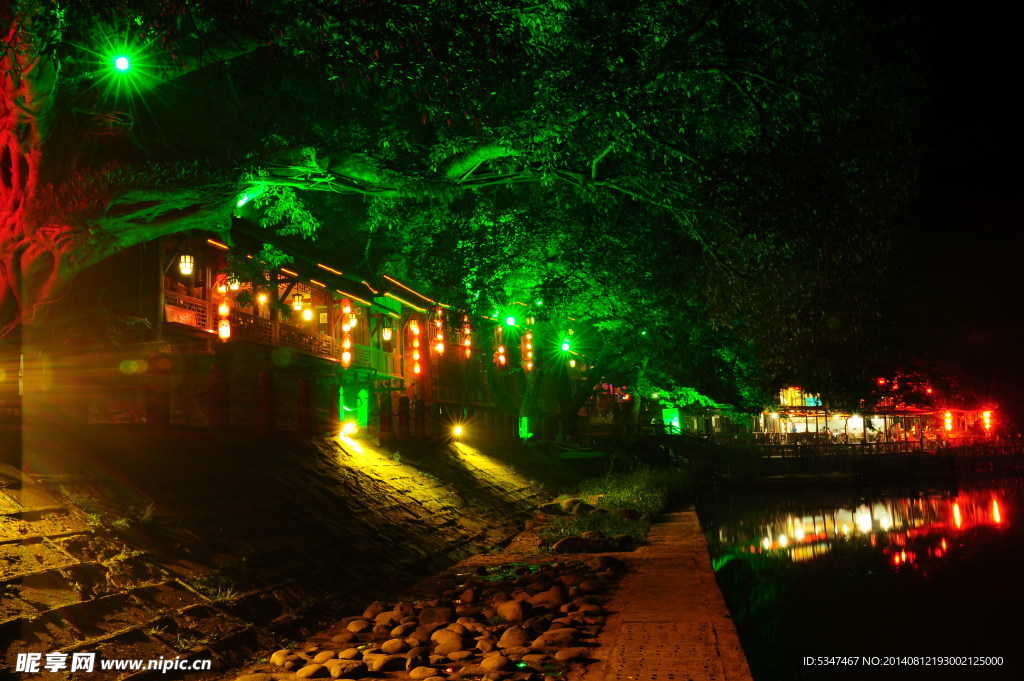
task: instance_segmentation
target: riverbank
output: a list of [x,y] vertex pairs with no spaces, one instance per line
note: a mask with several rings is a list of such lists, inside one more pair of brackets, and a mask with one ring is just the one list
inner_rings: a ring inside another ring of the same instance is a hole
[[[682,678],[694,681],[751,681],[750,670],[714,575],[704,536],[693,508],[663,516],[649,531],[648,543],[632,552],[566,555],[511,551],[472,556],[422,583],[405,595],[368,605],[363,612],[340,617],[336,625],[307,640],[220,678],[241,681],[289,681],[296,678],[360,678],[371,671],[377,679],[486,679],[490,681],[617,681]],[[529,532],[511,547],[530,547],[537,534]]]

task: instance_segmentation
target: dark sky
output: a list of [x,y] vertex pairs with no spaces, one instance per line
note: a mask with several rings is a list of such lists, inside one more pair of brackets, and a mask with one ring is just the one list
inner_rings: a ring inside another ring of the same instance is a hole
[[1024,143],[1024,113],[1020,104],[1021,30],[1012,3],[989,2],[969,7],[933,2],[916,4],[927,40],[928,53],[934,97],[928,108],[925,135],[928,163],[919,201],[912,207],[910,232],[898,261],[904,272],[901,295],[897,297],[902,338],[913,347],[922,348],[935,358],[963,368],[980,393],[1012,409],[1011,401],[1022,401],[1024,373],[1020,344],[1024,337],[1022,237],[1020,231],[1024,224],[1024,175],[1020,167]]

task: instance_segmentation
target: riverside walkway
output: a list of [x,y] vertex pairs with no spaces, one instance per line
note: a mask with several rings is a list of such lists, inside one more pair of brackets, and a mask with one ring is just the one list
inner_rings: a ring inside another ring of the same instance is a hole
[[668,514],[664,521],[653,526],[648,536],[649,544],[630,554],[615,554],[631,568],[606,607],[612,614],[598,639],[598,647],[593,651],[597,661],[586,668],[578,681],[751,681],[752,677],[736,631],[714,576],[705,539],[694,509]]

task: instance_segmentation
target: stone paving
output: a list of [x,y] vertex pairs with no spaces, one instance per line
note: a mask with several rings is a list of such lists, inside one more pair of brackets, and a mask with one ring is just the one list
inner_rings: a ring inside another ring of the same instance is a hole
[[630,569],[606,607],[612,614],[598,639],[599,647],[593,651],[598,662],[588,665],[575,681],[751,681],[752,677],[736,631],[713,573],[705,539],[695,511],[689,509],[667,515],[663,522],[654,525],[648,536],[649,544],[631,553],[614,554],[626,562]]

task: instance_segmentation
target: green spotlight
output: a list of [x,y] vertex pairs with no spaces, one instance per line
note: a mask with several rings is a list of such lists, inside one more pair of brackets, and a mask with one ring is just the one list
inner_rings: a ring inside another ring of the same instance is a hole
[[114,65],[117,70],[122,71],[127,71],[130,67],[130,59],[126,56],[118,56],[114,61]]
[[561,346],[562,351],[566,352],[570,351],[571,346],[569,341],[567,339],[562,341]]
[[516,322],[515,318],[512,316],[508,316],[505,321],[508,326],[514,326]]

